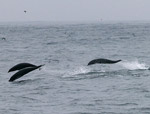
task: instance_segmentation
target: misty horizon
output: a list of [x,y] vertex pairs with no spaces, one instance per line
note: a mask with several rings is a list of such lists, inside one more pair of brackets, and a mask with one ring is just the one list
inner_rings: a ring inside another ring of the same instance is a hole
[[108,0],[110,1],[104,0],[75,0],[77,1],[65,0],[61,1],[55,0],[48,0],[40,1],[42,0],[37,1],[23,0],[22,1],[16,0],[11,1],[5,0],[6,1],[1,1],[0,8],[0,22],[13,22],[22,21],[26,22],[35,21],[45,21],[66,22],[73,22],[71,21],[80,22],[86,22],[93,21],[91,22],[112,21],[150,21],[150,17],[149,12],[150,8],[149,7],[150,1],[146,0],[131,0],[133,1],[125,0],[127,1],[119,0]]

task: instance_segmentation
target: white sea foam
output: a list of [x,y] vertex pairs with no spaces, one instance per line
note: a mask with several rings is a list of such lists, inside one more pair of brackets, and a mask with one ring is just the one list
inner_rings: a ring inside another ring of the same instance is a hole
[[121,62],[120,64],[121,66],[127,69],[133,70],[140,69],[148,69],[148,67],[145,63],[141,63],[137,60],[133,60],[135,61],[131,61]]
[[68,70],[66,73],[64,73],[63,77],[73,77],[81,74],[85,74],[91,71],[91,70],[83,66],[78,67],[73,69]]

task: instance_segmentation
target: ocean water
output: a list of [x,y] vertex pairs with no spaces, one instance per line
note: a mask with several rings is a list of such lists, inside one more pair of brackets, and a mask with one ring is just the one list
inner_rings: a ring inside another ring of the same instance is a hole
[[[38,22],[27,22],[25,23],[0,23],[0,94],[0,114],[150,114],[150,70],[147,69],[150,67],[150,22],[117,22],[95,23],[60,23]],[[9,79],[15,72],[8,73],[8,70],[15,65],[23,62],[28,62],[36,65],[45,64],[42,69],[33,71],[27,74],[13,82],[8,82]],[[121,62],[114,64],[98,64],[87,66],[88,62],[98,58],[105,58],[113,60],[121,59]]]

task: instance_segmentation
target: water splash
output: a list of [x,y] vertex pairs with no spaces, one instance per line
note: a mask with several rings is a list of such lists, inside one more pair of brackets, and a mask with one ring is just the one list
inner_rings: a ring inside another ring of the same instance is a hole
[[76,69],[75,69],[74,73],[77,74],[84,74],[90,72],[90,69],[88,69],[85,67],[80,67]]
[[83,75],[89,72],[91,72],[91,70],[83,66],[76,68],[72,70],[70,70],[63,75],[63,77],[74,77],[79,75]]
[[130,62],[128,61],[124,62],[121,62],[120,65],[125,68],[130,70],[143,69],[148,69],[149,68],[145,63],[141,63],[137,60],[133,61]]

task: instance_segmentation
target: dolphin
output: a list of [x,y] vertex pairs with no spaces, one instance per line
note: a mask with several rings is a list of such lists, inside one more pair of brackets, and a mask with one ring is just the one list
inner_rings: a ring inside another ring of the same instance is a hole
[[27,67],[24,68],[20,70],[12,76],[9,80],[9,82],[11,82],[19,78],[28,73],[41,67],[45,65],[38,65],[40,66]]
[[0,38],[3,40],[6,40],[6,38],[4,37]]
[[35,67],[37,66],[29,63],[20,63],[14,66],[10,69],[9,70],[8,72],[17,71],[15,70],[20,70],[27,67]]
[[97,59],[91,60],[88,64],[88,65],[99,64],[112,64],[122,61],[120,60],[112,60],[100,58],[101,59]]

